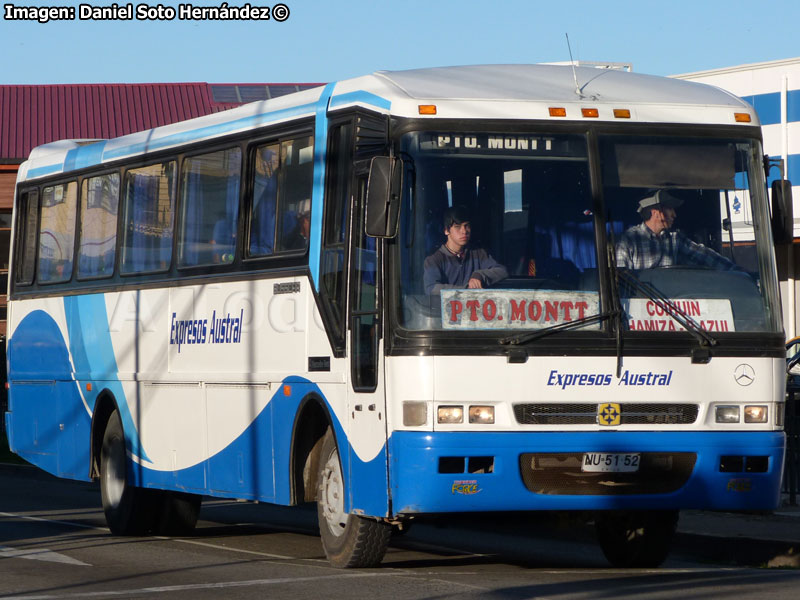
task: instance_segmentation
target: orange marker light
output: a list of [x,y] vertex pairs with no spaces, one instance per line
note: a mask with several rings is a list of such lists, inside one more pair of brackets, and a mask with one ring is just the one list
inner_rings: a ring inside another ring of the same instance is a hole
[[437,115],[437,109],[436,105],[418,105],[419,115]]
[[292,393],[291,386],[289,385],[285,385],[284,384],[283,389],[284,396],[291,396],[291,391]]
[[566,109],[562,107],[549,107],[549,115],[552,117],[566,117]]
[[615,118],[631,118],[631,113],[629,109],[614,109],[613,112]]
[[583,118],[584,117],[591,118],[595,118],[599,117],[599,113],[598,109],[594,108],[582,108],[581,110]]
[[90,392],[92,391],[92,383],[87,383],[86,386],[86,390]]
[[734,113],[735,121],[737,122],[746,123],[750,123],[751,121],[751,115],[748,113]]

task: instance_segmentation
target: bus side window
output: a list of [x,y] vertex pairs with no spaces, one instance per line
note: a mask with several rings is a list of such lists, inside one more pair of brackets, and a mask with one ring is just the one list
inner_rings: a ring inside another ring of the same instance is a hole
[[273,254],[275,247],[276,214],[278,195],[279,159],[279,143],[259,147],[256,151],[253,172],[253,189],[252,210],[250,222],[249,256],[267,256]]
[[183,163],[181,181],[181,232],[178,245],[179,267],[231,263],[234,258],[239,209],[241,161],[241,149],[237,147],[226,150],[186,158]]
[[84,180],[81,193],[80,238],[78,262],[78,279],[110,277],[114,272],[119,192],[119,173],[113,173]]
[[329,140],[326,197],[322,244],[323,252],[321,264],[321,287],[324,313],[332,320],[332,331],[335,342],[343,353],[344,349],[344,330],[346,299],[346,264],[347,218],[349,210],[351,172],[352,168],[352,125],[347,123],[332,128]]
[[311,197],[313,185],[313,135],[282,142],[280,150],[280,164],[281,174],[279,190],[278,223],[278,236],[277,251],[307,250],[310,221]]
[[125,194],[121,272],[127,274],[166,271],[171,265],[175,199],[175,161],[128,170],[125,175]]
[[75,233],[75,222],[77,202],[77,182],[45,187],[42,192],[42,204],[40,224],[37,277],[39,282],[51,283],[68,281],[72,276]]
[[16,283],[27,286],[33,282],[36,260],[36,245],[39,203],[39,197],[37,189],[22,194],[20,215],[18,224],[20,233],[17,237],[17,244],[15,252],[16,276]]

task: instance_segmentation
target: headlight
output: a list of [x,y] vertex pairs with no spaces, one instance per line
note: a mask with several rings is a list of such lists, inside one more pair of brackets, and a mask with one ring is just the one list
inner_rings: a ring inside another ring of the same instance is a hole
[[715,406],[715,421],[718,423],[739,423],[740,419],[740,406]]
[[438,408],[437,415],[438,423],[443,424],[454,424],[463,422],[463,406],[439,406]]
[[420,401],[407,401],[403,403],[403,422],[404,426],[424,426],[427,422],[427,403]]
[[495,422],[494,411],[494,406],[469,406],[469,423],[480,424],[492,424]]
[[744,419],[745,423],[764,423],[768,422],[768,406],[764,405],[748,405],[744,407]]

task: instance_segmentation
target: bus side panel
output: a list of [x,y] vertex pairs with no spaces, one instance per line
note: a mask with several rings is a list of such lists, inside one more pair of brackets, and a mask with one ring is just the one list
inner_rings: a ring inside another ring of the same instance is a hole
[[89,465],[91,416],[89,407],[82,397],[77,383],[73,378],[68,348],[61,329],[49,313],[58,314],[58,310],[51,311],[56,305],[52,300],[35,303],[41,307],[30,311],[14,326],[8,342],[9,390],[9,420],[7,428],[11,449],[26,460],[50,473],[67,478],[88,480]]

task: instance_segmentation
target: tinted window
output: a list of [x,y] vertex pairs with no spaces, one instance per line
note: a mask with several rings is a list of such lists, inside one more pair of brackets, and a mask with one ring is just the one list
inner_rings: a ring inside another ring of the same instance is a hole
[[43,188],[41,203],[41,221],[39,239],[38,282],[57,282],[68,281],[72,276],[75,230],[75,222],[77,199],[77,182],[68,183]]
[[125,218],[124,222],[121,272],[126,273],[137,273],[163,271],[169,268],[171,262],[175,196],[175,162],[171,162],[130,170],[125,175]]
[[78,264],[78,278],[98,278],[111,276],[114,270],[119,192],[119,174],[115,173],[84,180],[82,187],[80,228],[81,229]]
[[230,263],[234,258],[238,220],[241,163],[241,149],[235,148],[188,158],[183,163],[181,182],[182,221],[179,248],[179,266],[193,266]]

